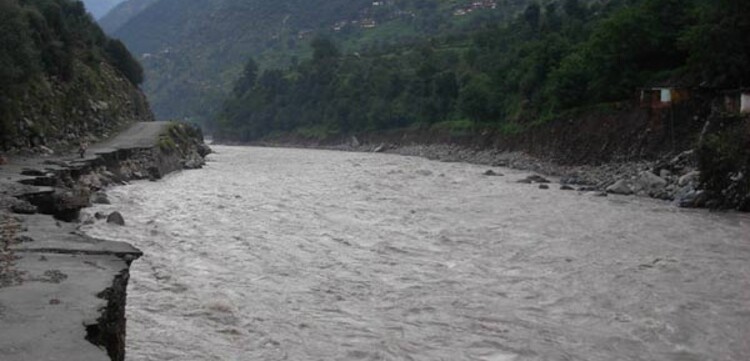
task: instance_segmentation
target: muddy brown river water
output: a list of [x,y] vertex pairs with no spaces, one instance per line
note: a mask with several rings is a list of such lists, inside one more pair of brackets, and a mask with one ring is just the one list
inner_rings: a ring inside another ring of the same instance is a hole
[[390,155],[307,150],[217,146],[205,169],[174,174],[158,182],[140,182],[110,190],[112,205],[93,208],[88,211],[121,210],[127,222],[125,228],[99,223],[85,229],[92,236],[131,242],[146,254],[133,264],[128,295],[128,360],[431,360],[521,361],[526,360],[750,360],[750,216],[679,209],[661,201],[631,197],[597,197],[514,182],[528,174],[501,168],[504,177],[482,176],[487,167]]

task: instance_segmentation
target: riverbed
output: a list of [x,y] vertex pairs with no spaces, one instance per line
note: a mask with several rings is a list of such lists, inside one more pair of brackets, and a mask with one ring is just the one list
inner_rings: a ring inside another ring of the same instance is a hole
[[109,190],[112,205],[94,207],[87,212],[119,210],[127,220],[124,228],[102,222],[83,228],[90,236],[132,243],[146,254],[132,265],[128,299],[128,361],[161,360],[483,360],[746,360],[750,352],[750,216],[739,214],[680,209],[665,202],[637,197],[601,196],[516,183],[529,173],[493,167],[505,176],[485,177],[486,166],[431,161],[415,157],[316,150],[217,146],[205,169],[172,174],[157,182],[138,182]]

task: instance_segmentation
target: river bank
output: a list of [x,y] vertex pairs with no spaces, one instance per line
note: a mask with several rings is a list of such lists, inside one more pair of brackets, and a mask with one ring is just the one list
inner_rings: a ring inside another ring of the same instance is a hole
[[[0,352],[5,360],[69,359],[74,360],[124,360],[125,338],[125,306],[130,263],[142,255],[141,251],[125,242],[106,241],[86,236],[78,230],[80,210],[94,203],[109,202],[101,191],[109,187],[140,179],[156,180],[167,174],[181,169],[201,167],[209,150],[204,144],[200,131],[187,125],[165,122],[147,122],[135,124],[114,138],[91,147],[83,159],[72,156],[58,156],[10,157],[0,167],[0,225],[3,229],[0,253],[0,319],[6,327],[0,328]],[[106,222],[119,223],[116,215],[110,215]],[[82,223],[97,223],[97,219],[84,219]]]
[[596,192],[603,197],[609,194],[645,196],[671,202],[678,206],[688,208],[702,208],[711,206],[710,200],[705,197],[699,185],[698,163],[695,151],[691,149],[674,154],[668,153],[654,160],[613,160],[599,162],[595,164],[563,164],[554,160],[541,158],[522,151],[512,151],[496,148],[470,147],[465,142],[447,143],[439,143],[412,141],[387,143],[362,141],[356,135],[335,141],[317,142],[291,137],[286,137],[251,143],[249,145],[272,147],[289,147],[397,154],[407,156],[416,156],[444,162],[461,162],[488,166],[487,176],[503,176],[491,168],[504,167],[533,172],[543,176],[554,177],[559,180],[559,186],[566,189],[573,189],[584,192]]

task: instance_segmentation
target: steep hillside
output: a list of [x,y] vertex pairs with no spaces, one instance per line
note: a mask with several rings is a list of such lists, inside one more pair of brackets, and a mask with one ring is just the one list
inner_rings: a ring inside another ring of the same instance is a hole
[[134,121],[153,120],[146,98],[138,88],[143,76],[141,67],[121,42],[108,38],[93,21],[81,2],[66,0],[0,0],[0,122],[0,147],[5,150],[37,147],[43,145],[53,148],[64,148],[85,139],[90,141],[109,134]]
[[103,16],[117,5],[124,0],[82,0],[85,5],[87,10],[97,19],[101,18]]
[[108,34],[112,34],[122,27],[124,25],[131,19],[146,9],[158,0],[125,0],[101,17],[98,21],[103,30]]
[[359,51],[366,48],[381,48],[396,44],[414,41],[424,36],[453,33],[508,17],[529,0],[509,0],[472,2],[468,0],[390,0],[386,1],[358,0],[289,0],[285,1],[257,0],[159,0],[115,31],[113,35],[123,40],[142,61],[146,70],[146,83],[144,87],[159,118],[178,118],[209,119],[215,114],[248,57],[254,57],[262,67],[283,67],[309,54],[309,41],[315,34],[324,33],[336,39],[350,51]]

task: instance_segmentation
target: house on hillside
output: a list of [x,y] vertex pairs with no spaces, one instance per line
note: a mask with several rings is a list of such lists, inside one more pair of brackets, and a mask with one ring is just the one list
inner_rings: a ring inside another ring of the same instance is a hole
[[640,89],[640,105],[644,108],[658,109],[668,107],[689,100],[692,96],[692,90],[688,87],[669,85],[657,85],[659,86],[646,87]]
[[344,21],[339,21],[334,24],[332,28],[333,30],[337,32],[340,31],[350,23],[346,20],[342,20]]
[[454,9],[453,14],[455,16],[464,16],[475,11],[481,10],[492,9],[497,9],[497,4],[495,0],[477,0],[470,3],[471,4],[464,5]]
[[311,29],[306,29],[298,31],[297,38],[300,40],[306,39],[310,37],[314,34],[314,31]]
[[495,1],[493,0],[481,0],[479,1],[475,1],[471,4],[471,8],[476,9],[495,9],[497,5]]
[[369,19],[363,19],[361,22],[361,27],[364,28],[375,28],[376,26],[376,21],[373,19]]
[[724,94],[724,102],[725,108],[728,112],[746,114],[750,114],[750,88],[742,88],[744,89],[739,89],[727,91]]

